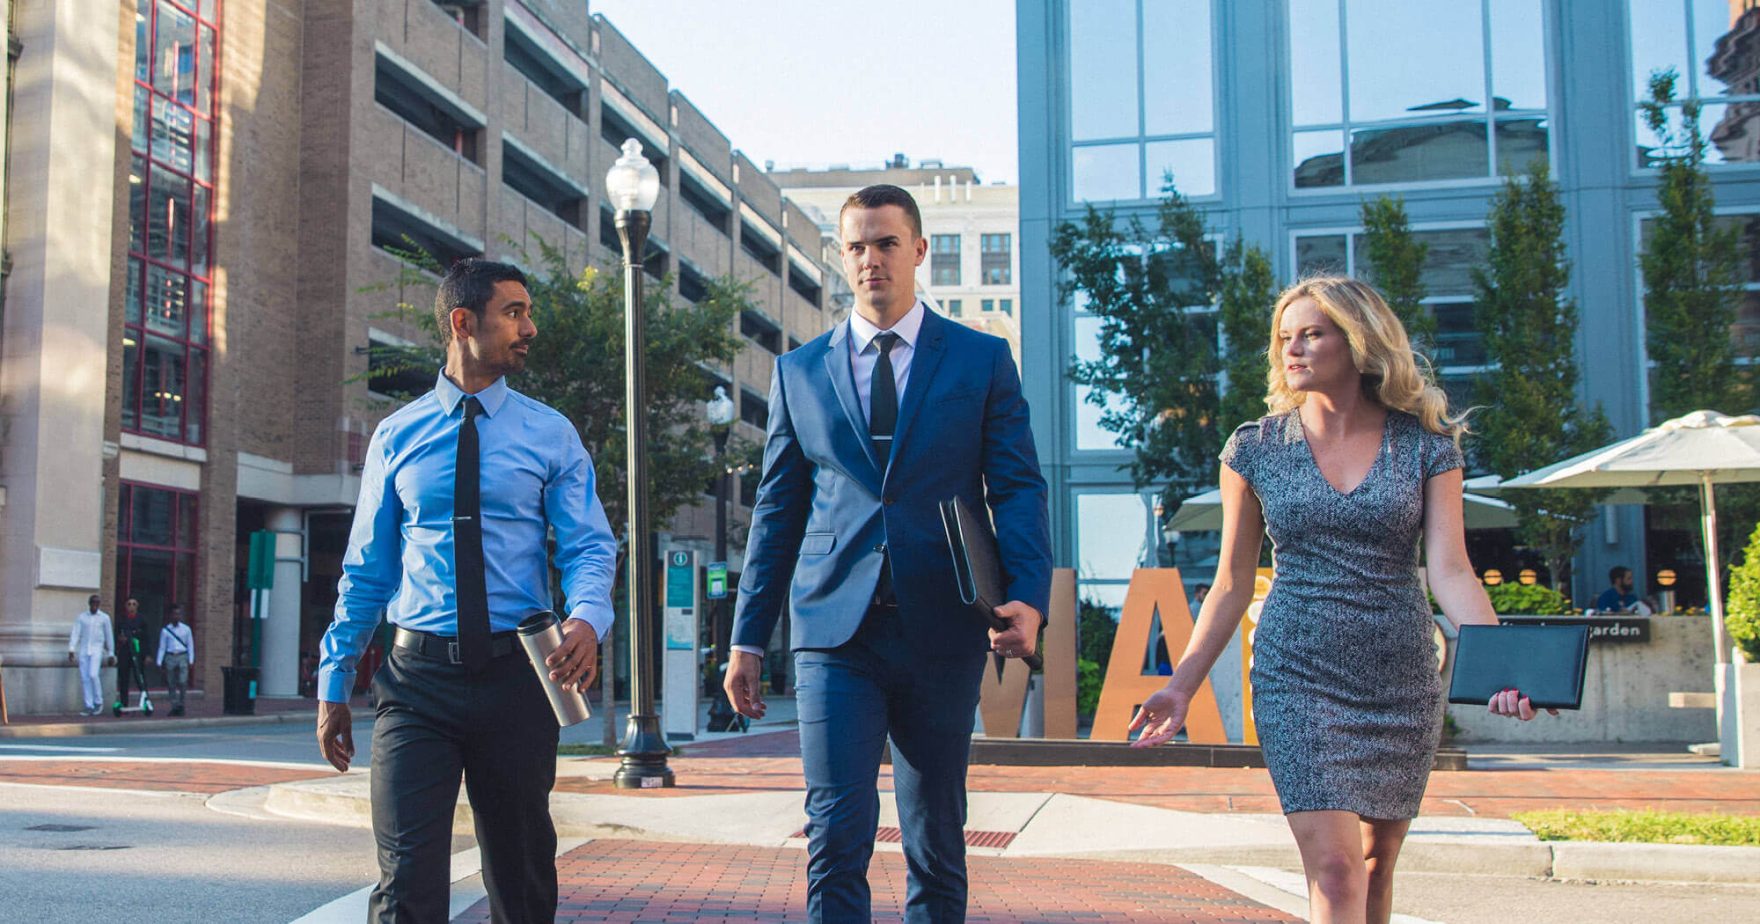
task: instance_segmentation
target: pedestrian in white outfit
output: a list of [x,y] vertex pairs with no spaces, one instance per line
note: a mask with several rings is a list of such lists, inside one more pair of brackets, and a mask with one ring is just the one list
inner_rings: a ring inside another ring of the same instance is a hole
[[176,716],[184,714],[189,669],[193,659],[193,634],[189,625],[183,621],[184,610],[181,604],[173,604],[170,609],[168,622],[162,629],[157,649],[156,662],[164,671],[172,704],[170,714]]
[[89,610],[78,614],[70,637],[68,660],[78,664],[81,681],[84,706],[81,715],[97,715],[103,710],[103,687],[99,671],[101,667],[114,663],[115,645],[111,616],[99,609],[101,597],[94,593],[88,600]]

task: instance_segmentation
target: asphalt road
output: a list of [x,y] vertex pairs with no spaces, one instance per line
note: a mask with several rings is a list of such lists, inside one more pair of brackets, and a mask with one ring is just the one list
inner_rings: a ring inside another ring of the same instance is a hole
[[372,834],[365,829],[218,813],[202,795],[120,792],[64,787],[2,785],[0,795],[0,919],[38,924],[89,924],[94,921],[141,922],[288,922],[376,880]]

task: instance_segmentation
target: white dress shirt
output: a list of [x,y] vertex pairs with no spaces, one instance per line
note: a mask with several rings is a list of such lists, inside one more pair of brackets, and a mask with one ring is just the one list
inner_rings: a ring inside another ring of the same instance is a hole
[[166,654],[186,654],[193,665],[194,660],[193,647],[193,635],[188,623],[179,623],[174,626],[168,623],[162,628],[155,662],[162,668]]
[[[848,319],[850,334],[848,338],[851,366],[860,405],[865,418],[871,413],[871,382],[879,357],[879,347],[873,342],[883,331],[853,310]],[[888,354],[893,369],[897,395],[902,409],[915,343],[918,339],[926,308],[920,300],[889,330],[900,337]],[[733,645],[730,650],[762,656],[765,650],[753,646]]]
[[[860,406],[865,417],[870,413],[872,377],[879,358],[879,348],[873,341],[883,331],[853,310],[849,317],[850,334],[849,339],[851,365]],[[907,384],[915,343],[918,339],[926,308],[923,302],[919,301],[889,330],[900,338],[889,354],[901,407]]]
[[113,655],[115,650],[112,617],[101,610],[94,612],[85,609],[78,614],[70,636],[69,651],[76,654],[105,657]]

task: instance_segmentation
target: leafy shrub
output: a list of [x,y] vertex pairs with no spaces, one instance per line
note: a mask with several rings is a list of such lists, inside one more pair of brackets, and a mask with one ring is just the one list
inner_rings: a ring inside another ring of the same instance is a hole
[[1568,600],[1560,593],[1552,589],[1538,584],[1526,585],[1518,583],[1507,583],[1486,587],[1486,591],[1495,612],[1499,614],[1521,614],[1552,615],[1569,613],[1572,609]]
[[1760,662],[1760,527],[1757,527],[1745,549],[1743,561],[1731,570],[1726,610],[1726,627],[1732,642],[1738,646],[1750,661]]
[[1077,710],[1080,715],[1092,716],[1096,710],[1104,680],[1104,671],[1098,662],[1085,659],[1078,659]]

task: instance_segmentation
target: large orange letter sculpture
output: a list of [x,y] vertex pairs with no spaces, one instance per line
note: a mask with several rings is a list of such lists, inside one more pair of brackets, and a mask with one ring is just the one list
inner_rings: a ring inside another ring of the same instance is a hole
[[[1043,686],[1044,738],[1076,738],[1076,596],[1074,569],[1054,569],[1050,606],[1040,652],[1045,665],[1039,681]],[[1007,659],[1002,679],[997,679],[991,664],[986,662],[981,689],[980,710],[985,736],[995,738],[1017,738],[1028,687],[1029,670],[1021,659]]]
[[[1129,723],[1136,709],[1148,696],[1165,685],[1166,677],[1142,674],[1143,664],[1148,649],[1152,624],[1158,614],[1169,654],[1177,658],[1191,638],[1194,621],[1188,605],[1178,569],[1136,569],[1129,585],[1091,732],[1092,740],[1127,740]],[[1212,687],[1207,678],[1191,703],[1185,726],[1190,743],[1227,744],[1227,737]]]

